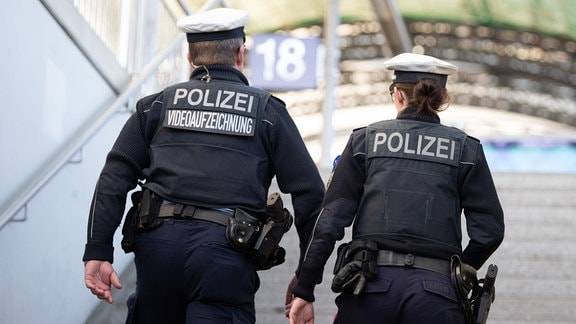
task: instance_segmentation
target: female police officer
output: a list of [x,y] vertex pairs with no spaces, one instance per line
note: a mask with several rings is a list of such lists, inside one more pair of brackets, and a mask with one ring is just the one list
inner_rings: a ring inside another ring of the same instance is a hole
[[[476,269],[480,268],[502,242],[504,230],[503,213],[488,166],[479,141],[454,128],[441,125],[437,112],[450,100],[445,88],[447,76],[457,71],[456,66],[429,56],[405,53],[388,60],[384,65],[396,74],[390,90],[398,114],[396,119],[377,122],[366,127],[354,130],[340,158],[329,187],[296,285],[292,291],[295,297],[290,310],[290,323],[313,323],[314,286],[321,281],[323,268],[337,241],[344,237],[344,228],[353,224],[352,243],[339,247],[339,256],[345,256],[332,283],[332,289],[341,293],[337,298],[338,312],[334,323],[464,323],[465,317],[450,279],[450,259],[454,254]],[[467,230],[470,240],[465,249],[461,248],[461,211],[466,217]]]
[[238,215],[248,219],[247,214],[253,216],[250,222],[239,221],[233,224],[250,227],[256,232],[257,222],[251,227],[253,219],[266,215],[268,190],[274,175],[282,192],[291,193],[294,210],[294,222],[304,246],[310,235],[319,212],[325,189],[319,173],[282,101],[262,90],[251,87],[242,72],[244,57],[244,26],[248,18],[244,11],[225,8],[219,8],[183,18],[177,24],[187,35],[190,62],[195,68],[189,81],[174,85],[138,101],[135,112],[128,120],[109,154],[95,190],[88,226],[88,237],[84,255],[86,285],[96,296],[112,303],[111,285],[120,288],[120,282],[112,267],[113,235],[122,218],[127,192],[136,186],[138,179],[146,179],[138,214],[138,223],[142,228],[135,241],[134,248],[137,277],[136,293],[129,301],[129,323],[255,323],[254,297],[259,285],[256,265],[229,244],[226,225]]

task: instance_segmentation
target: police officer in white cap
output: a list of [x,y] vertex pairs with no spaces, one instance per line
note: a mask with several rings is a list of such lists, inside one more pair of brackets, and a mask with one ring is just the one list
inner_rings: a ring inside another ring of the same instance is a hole
[[[457,71],[456,66],[430,56],[404,53],[385,62],[386,68],[394,71],[395,77],[390,87],[390,93],[398,113],[396,119],[380,121],[354,130],[337,164],[301,270],[298,283],[292,290],[296,297],[290,311],[290,323],[313,323],[314,286],[321,280],[323,268],[337,241],[343,238],[345,227],[352,225],[352,241],[339,246],[332,291],[340,293],[336,300],[338,311],[334,323],[465,323],[467,319],[451,281],[451,260],[457,258],[478,270],[502,242],[504,234],[503,212],[480,142],[458,129],[441,125],[438,113],[449,101],[446,85],[447,77]],[[465,216],[469,242],[462,250],[461,213]]]
[[253,242],[268,214],[267,201],[269,187],[274,176],[281,191],[291,195],[295,224],[304,248],[317,218],[325,190],[321,176],[283,102],[269,93],[250,86],[242,71],[244,60],[244,27],[248,18],[245,11],[221,8],[186,17],[178,21],[178,27],[187,34],[189,46],[188,60],[194,68],[189,81],[174,85],[138,101],[135,112],[126,123],[108,156],[95,190],[88,226],[88,236],[84,254],[86,286],[99,298],[112,303],[111,286],[122,287],[113,268],[113,235],[122,219],[127,193],[141,181],[142,190],[132,196],[136,206],[129,210],[123,229],[124,239],[122,246],[125,250],[134,252],[137,275],[137,290],[128,301],[128,323],[255,323],[254,297],[259,285],[257,270],[283,262],[283,254],[274,254],[270,264],[261,264],[248,257]]

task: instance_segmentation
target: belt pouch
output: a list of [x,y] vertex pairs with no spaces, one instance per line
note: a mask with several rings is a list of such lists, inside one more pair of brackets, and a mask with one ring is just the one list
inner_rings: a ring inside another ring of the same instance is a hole
[[348,251],[350,243],[348,242],[349,243],[344,243],[339,246],[337,250],[337,255],[333,271],[333,274],[336,275],[340,270],[348,261]]
[[261,230],[261,224],[259,220],[242,210],[237,208],[234,212],[233,216],[229,218],[226,230],[226,238],[231,246],[241,252],[250,252],[258,238]]
[[133,252],[136,238],[137,230],[137,216],[142,196],[142,191],[136,191],[131,194],[132,205],[126,214],[123,225],[122,229],[122,233],[123,237],[121,242],[121,246],[123,250],[127,253]]
[[161,204],[162,198],[149,189],[144,189],[140,206],[140,209],[138,214],[137,229],[143,231],[153,228],[159,225],[162,220],[158,217]]

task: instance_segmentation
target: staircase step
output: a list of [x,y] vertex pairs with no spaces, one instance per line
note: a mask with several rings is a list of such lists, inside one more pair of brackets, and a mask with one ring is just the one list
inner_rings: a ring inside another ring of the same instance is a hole
[[[505,214],[506,232],[504,242],[478,273],[480,278],[485,275],[487,264],[497,264],[499,269],[496,285],[496,300],[492,306],[488,320],[490,324],[550,323],[561,324],[573,323],[576,316],[576,236],[576,174],[537,174],[495,173],[494,178]],[[295,270],[297,261],[296,249],[290,249],[285,264],[267,271],[260,272],[261,287],[256,297],[257,319],[258,324],[286,323],[283,306],[287,285]],[[331,323],[337,310],[334,304],[335,295],[330,289],[334,256],[332,256],[326,266],[323,282],[315,289],[317,299],[315,305],[317,323]],[[298,247],[297,232],[292,227],[283,240],[282,245],[286,247]],[[110,306],[98,310],[99,318],[119,318],[118,313],[124,312],[125,308],[114,310]],[[124,281],[126,293],[133,291],[134,273],[128,271]],[[290,199],[284,199],[287,208],[292,208]],[[322,170],[323,177],[327,178],[329,170]],[[104,309],[117,314],[105,314]],[[99,323],[98,319],[87,323]],[[349,239],[349,230],[345,239]]]

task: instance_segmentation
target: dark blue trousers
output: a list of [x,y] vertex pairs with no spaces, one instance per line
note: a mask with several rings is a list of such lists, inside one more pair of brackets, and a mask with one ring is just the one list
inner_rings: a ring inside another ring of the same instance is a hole
[[255,314],[254,297],[259,285],[259,279],[254,265],[238,252],[230,248],[226,240],[224,226],[204,221],[167,219],[157,228],[140,234],[137,239],[134,252],[137,275],[137,286],[135,294],[128,300],[129,313],[127,323],[165,323],[176,324],[181,323],[218,324],[255,323]]
[[354,296],[351,291],[344,291],[336,299],[338,310],[334,323],[339,324],[357,323],[370,324],[411,324],[436,323],[465,324],[464,313],[459,305],[455,291],[448,276],[426,270],[410,268],[387,266],[379,266],[379,273],[378,278],[367,283],[364,293],[358,296]]

